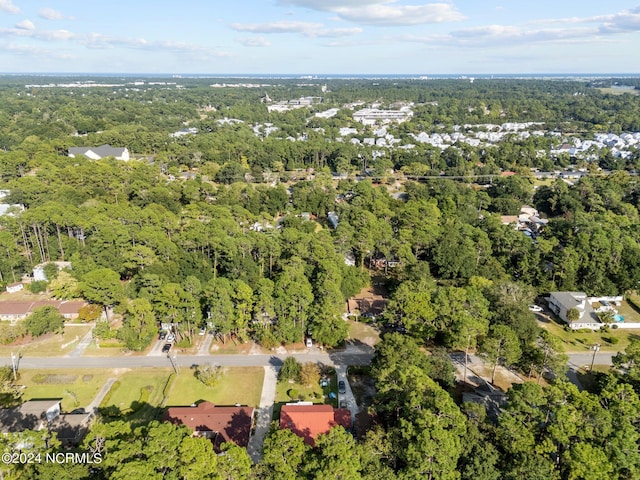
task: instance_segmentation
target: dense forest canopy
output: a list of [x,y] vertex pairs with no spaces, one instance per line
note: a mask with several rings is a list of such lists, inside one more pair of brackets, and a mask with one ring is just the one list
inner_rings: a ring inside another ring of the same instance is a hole
[[[459,407],[448,392],[453,383],[444,355],[424,356],[422,348],[477,349],[492,365],[507,364],[531,373],[562,373],[565,362],[553,340],[540,330],[527,306],[538,295],[557,290],[583,291],[591,295],[619,295],[640,285],[638,148],[632,145],[619,157],[606,147],[577,158],[557,151],[563,141],[590,140],[598,133],[640,132],[640,95],[601,92],[616,81],[474,80],[394,80],[204,79],[0,77],[0,186],[5,204],[17,205],[0,218],[0,283],[13,283],[37,264],[69,260],[74,267],[49,279],[49,291],[58,298],[83,298],[124,319],[117,333],[103,323],[99,334],[118,337],[130,350],[143,350],[155,337],[160,321],[173,324],[183,345],[189,345],[197,329],[208,324],[224,341],[252,339],[269,348],[312,336],[320,345],[337,346],[347,338],[343,303],[370,282],[370,267],[376,265],[391,296],[383,319],[407,333],[385,336],[372,367],[378,393],[373,410],[378,423],[359,443],[337,429],[311,450],[283,432],[272,433],[270,453],[253,473],[260,478],[334,478],[329,472],[348,471],[350,478],[637,478],[639,407],[636,382],[624,376],[610,376],[591,394],[560,382],[546,390],[528,383],[509,392],[509,404],[496,424],[471,406]],[[504,136],[494,145],[454,142],[445,149],[414,141],[420,133],[492,132],[493,126],[511,122],[529,123],[524,129],[541,134]],[[346,103],[386,108],[412,103],[413,116],[377,135],[374,126],[358,124]],[[531,237],[501,222],[501,215],[517,215],[523,205],[534,206],[549,223]],[[69,148],[105,144],[128,148],[133,160],[69,158]],[[138,429],[111,424],[96,434],[116,443],[154,437],[158,424]],[[569,165],[586,173],[579,179],[552,178],[540,183],[533,171],[564,169]],[[269,104],[304,97],[322,98],[303,108],[269,112]],[[198,459],[205,447],[177,430],[171,431],[186,453]],[[415,147],[403,149],[369,143],[364,139],[388,134]],[[220,462],[229,462],[244,479],[250,470],[241,454],[232,449]],[[160,448],[154,455],[181,478],[188,478],[189,464],[161,458]],[[124,478],[128,471],[115,462],[101,467],[104,478]],[[143,467],[122,454],[128,469]],[[335,107],[334,117],[314,116]],[[357,130],[340,138],[342,127]],[[2,334],[8,342],[19,332]],[[174,135],[187,127],[196,131]]]

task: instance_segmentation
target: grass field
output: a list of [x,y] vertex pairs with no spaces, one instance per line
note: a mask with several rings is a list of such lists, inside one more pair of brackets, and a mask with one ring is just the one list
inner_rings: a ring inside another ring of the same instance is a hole
[[156,407],[159,407],[163,400],[165,387],[170,380],[174,370],[159,368],[132,371],[127,371],[119,376],[118,380],[112,387],[100,406],[101,411],[108,416],[126,416],[137,412],[139,417],[154,416]]
[[12,345],[0,345],[0,357],[8,357],[12,353],[22,353],[23,355],[38,356],[60,356],[70,353],[91,328],[89,325],[65,326],[63,334],[48,334],[35,338],[26,338],[21,341]]
[[216,405],[232,405],[239,404],[257,407],[259,405],[264,377],[264,369],[260,367],[225,367],[218,384],[214,387],[208,387],[195,378],[193,369],[180,368],[179,373],[174,378],[165,403],[166,406],[183,406],[190,405],[200,400],[206,400]]
[[62,370],[21,370],[20,377],[17,383],[26,387],[22,396],[22,400],[62,398],[62,411],[70,411],[79,407],[85,407],[90,403],[109,377],[113,376],[113,371],[101,369],[66,369]]

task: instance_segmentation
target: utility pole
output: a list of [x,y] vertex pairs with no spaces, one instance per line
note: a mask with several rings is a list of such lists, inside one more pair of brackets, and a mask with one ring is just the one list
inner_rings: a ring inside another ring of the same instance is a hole
[[11,353],[11,361],[14,380],[15,381],[17,381],[17,370],[18,366],[17,363],[19,359],[19,354],[17,355],[12,352]]
[[593,351],[593,355],[590,370],[590,372],[592,372],[594,366],[596,354],[599,350],[600,348],[600,344],[594,344],[591,348]]

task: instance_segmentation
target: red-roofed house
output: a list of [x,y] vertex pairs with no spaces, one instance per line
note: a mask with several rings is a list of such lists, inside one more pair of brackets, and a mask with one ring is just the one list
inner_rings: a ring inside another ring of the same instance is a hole
[[283,405],[280,416],[280,429],[287,428],[304,439],[305,443],[314,447],[316,437],[320,434],[328,433],[331,428],[335,426],[340,425],[347,429],[351,429],[351,412],[347,409],[335,409],[330,405],[315,405],[304,402],[294,404]]
[[215,449],[219,450],[222,443],[227,442],[232,442],[241,447],[247,446],[251,432],[253,422],[254,408],[245,406],[229,407],[221,407],[205,401],[196,406],[168,408],[164,415],[164,420],[179,425],[184,425],[193,430],[195,435],[202,436],[212,439]]

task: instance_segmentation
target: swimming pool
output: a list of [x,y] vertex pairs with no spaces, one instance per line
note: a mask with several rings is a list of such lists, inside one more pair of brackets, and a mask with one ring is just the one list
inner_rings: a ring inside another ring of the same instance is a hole
[[616,322],[622,322],[624,321],[624,317],[622,315],[618,314],[617,314],[613,317]]

